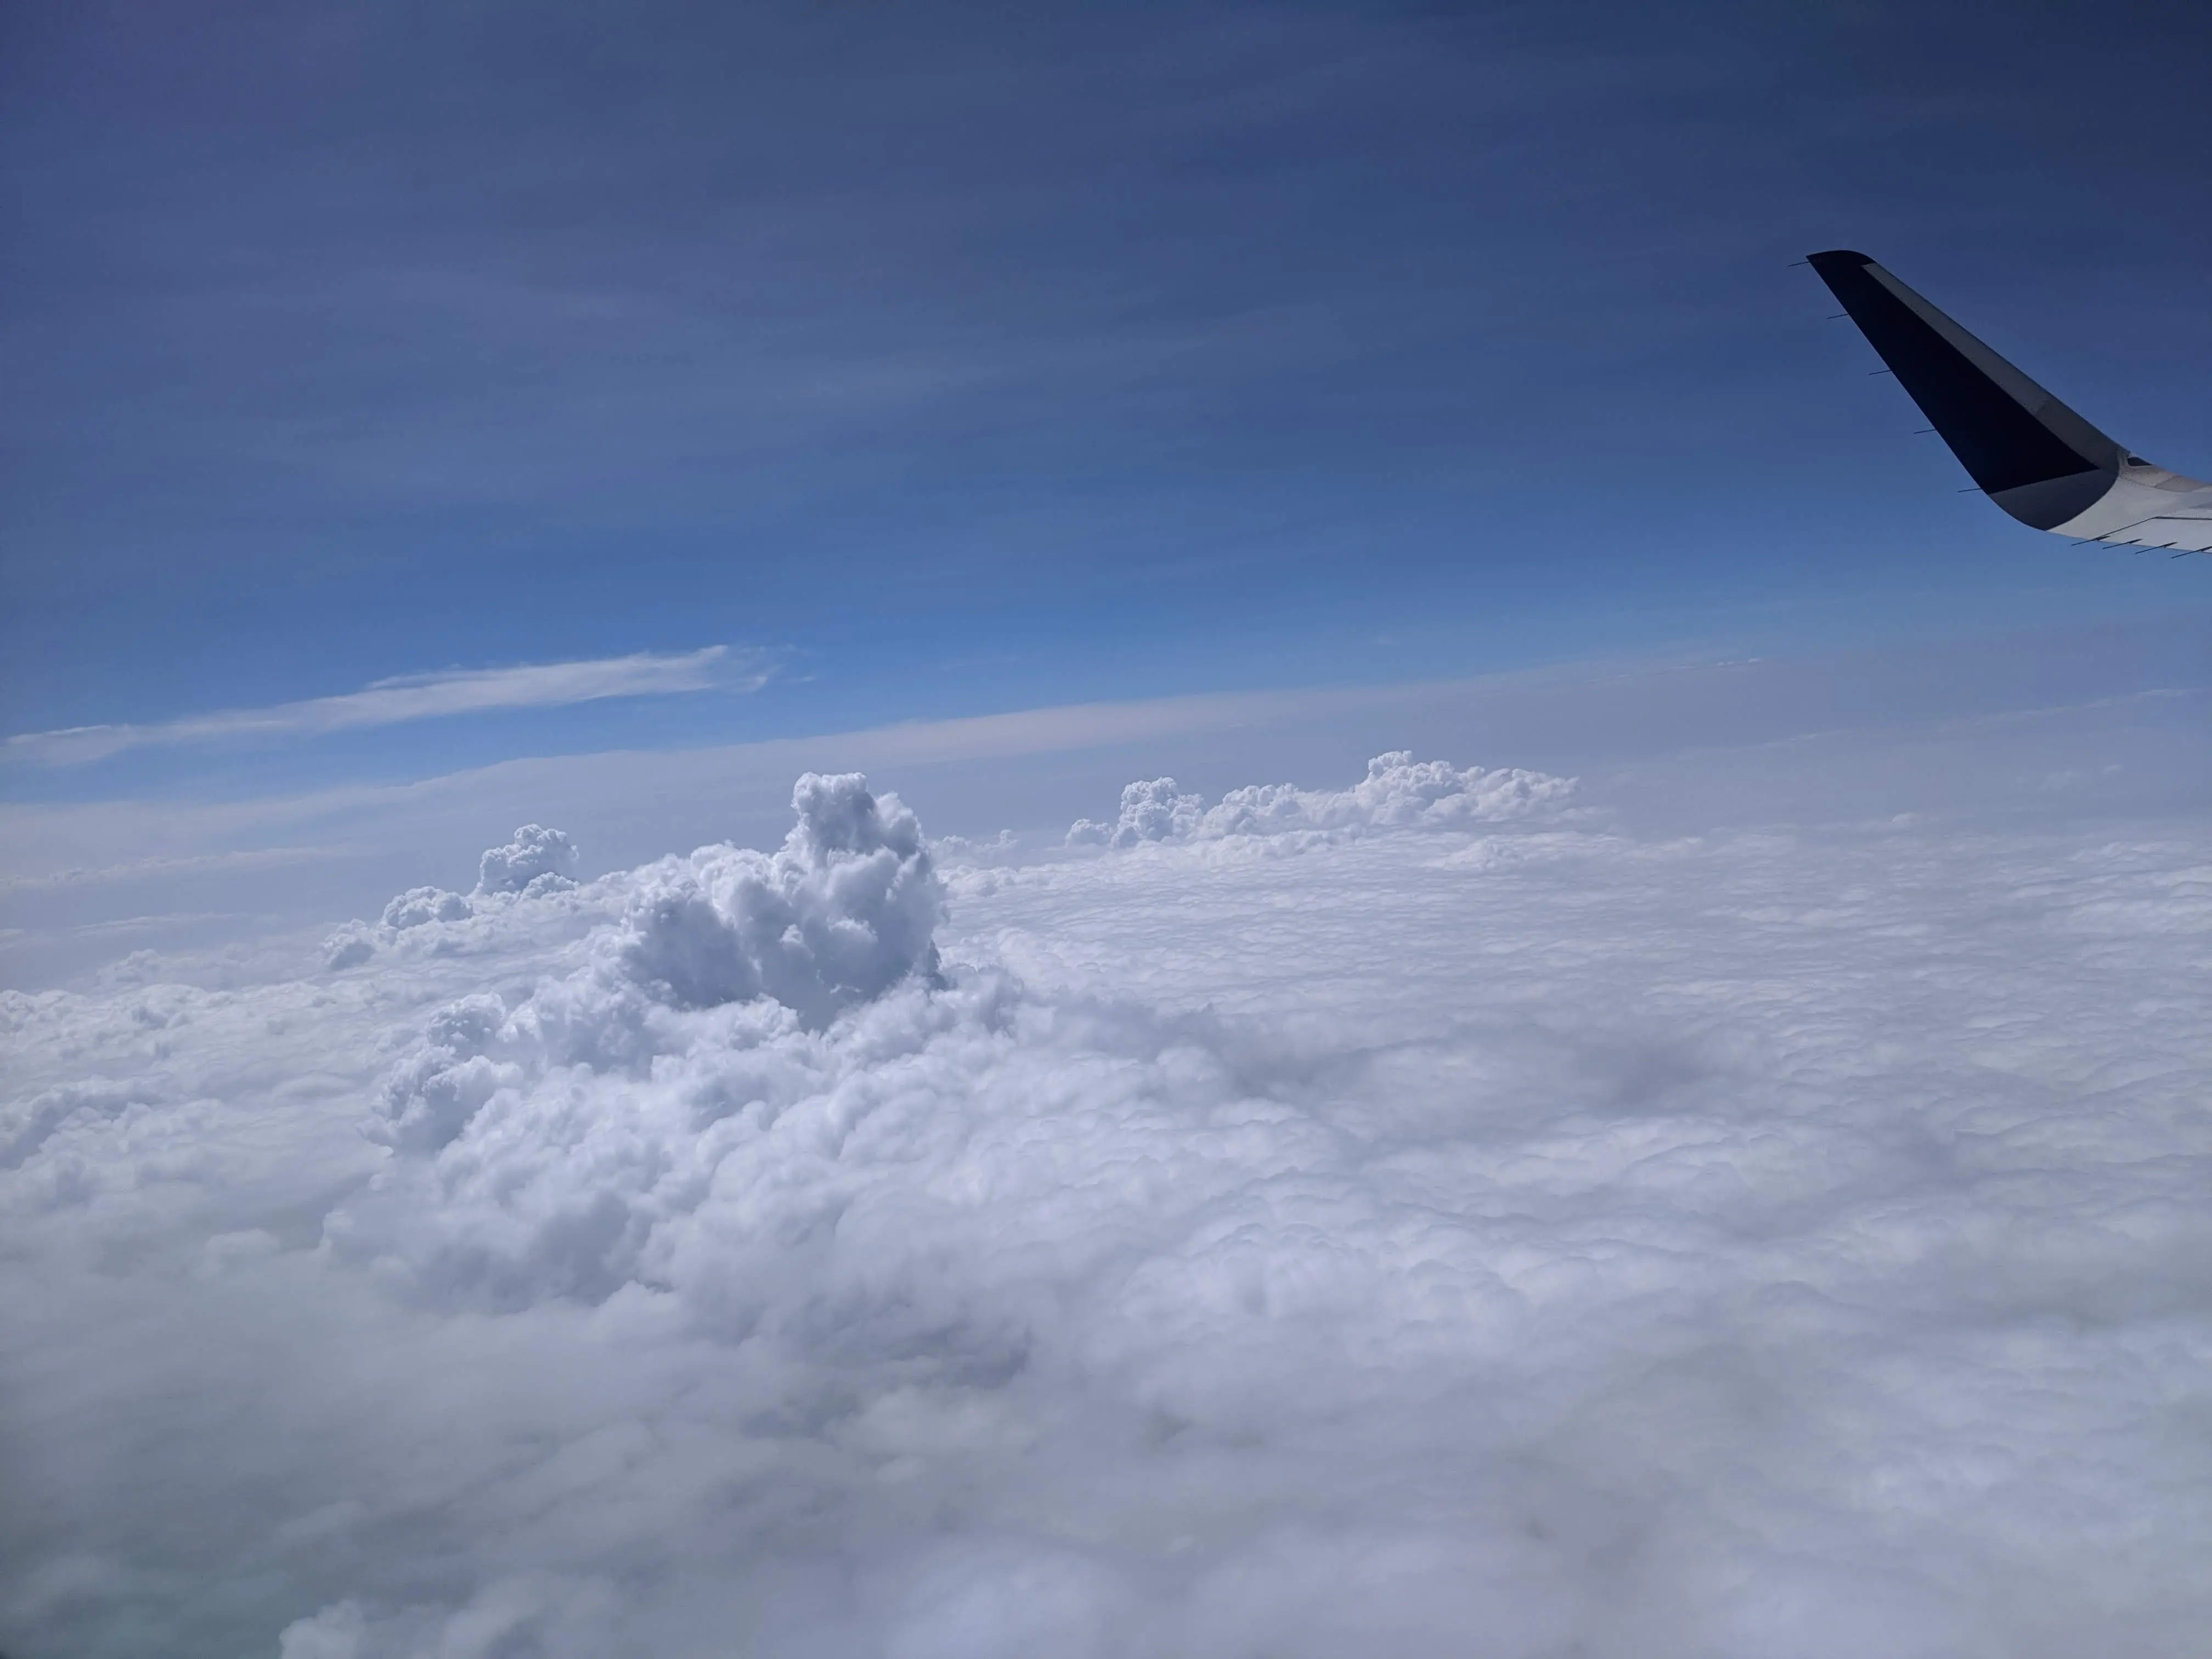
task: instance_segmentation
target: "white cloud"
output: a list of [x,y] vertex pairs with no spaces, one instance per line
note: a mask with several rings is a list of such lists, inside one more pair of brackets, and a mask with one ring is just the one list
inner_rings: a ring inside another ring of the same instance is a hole
[[1181,793],[1171,776],[1131,783],[1122,790],[1119,816],[1111,825],[1085,818],[1072,825],[1065,839],[1070,846],[1104,846],[1122,849],[1148,842],[1223,839],[1233,836],[1341,837],[1386,828],[1454,829],[1542,813],[1563,806],[1573,792],[1574,781],[1517,769],[1458,769],[1442,762],[1416,763],[1409,751],[1393,751],[1370,760],[1365,778],[1346,791],[1306,790],[1287,784],[1248,786],[1231,791],[1210,811],[1198,794]]
[[[2203,624],[2173,623],[1943,644],[1923,651],[1713,666],[1595,665],[1452,684],[1324,689],[1053,709],[694,750],[535,757],[406,782],[242,799],[163,799],[0,804],[0,984],[55,984],[113,954],[83,926],[152,912],[255,915],[258,933],[328,928],[344,914],[373,914],[393,891],[427,880],[464,890],[491,832],[527,819],[563,826],[606,868],[724,836],[761,846],[780,836],[791,777],[806,770],[892,774],[932,831],[984,838],[1009,825],[1038,845],[1107,802],[1127,778],[1170,771],[1206,799],[1252,777],[1347,781],[1378,748],[1510,755],[1539,770],[1580,777],[1575,799],[1586,810],[1624,809],[1645,827],[1925,812],[1988,823],[2203,814],[2212,796]],[[173,933],[173,945],[228,949],[244,938],[244,923]]]
[[573,879],[580,863],[580,854],[566,833],[532,823],[519,827],[510,842],[485,851],[479,862],[479,877],[477,890],[479,894],[520,893],[538,884],[567,884]]
[[566,833],[533,823],[519,827],[509,842],[484,851],[479,860],[479,882],[471,896],[429,885],[413,887],[392,897],[384,907],[377,927],[356,921],[343,925],[325,942],[326,965],[337,969],[368,960],[380,942],[389,944],[398,933],[431,924],[459,922],[519,896],[533,897],[573,890],[580,854]]
[[459,894],[430,886],[415,887],[392,898],[385,908],[381,916],[382,926],[396,931],[422,926],[434,921],[458,921],[473,914],[468,898]]
[[474,713],[561,706],[604,699],[695,691],[717,687],[750,691],[765,684],[773,670],[765,654],[717,646],[680,654],[638,653],[617,658],[404,676],[377,681],[360,691],[251,709],[224,710],[155,724],[92,726],[10,736],[0,751],[9,757],[49,765],[87,764],[137,747],[179,745],[242,738],[307,736]]
[[1149,842],[1188,840],[1205,817],[1202,795],[1182,793],[1174,777],[1129,782],[1122,790],[1118,817],[1112,824],[1084,817],[1071,826],[1065,839],[1069,846],[1100,846],[1125,848]]
[[1943,1655],[2189,1654],[2212,1611],[2200,1565],[2212,1539],[2212,1275],[2203,1124],[2212,1035],[2192,1012],[2212,936],[2212,846],[2200,824],[2003,831],[1922,823],[1650,836],[1512,803],[1559,799],[1539,781],[1388,757],[1346,791],[1231,791],[1249,818],[1103,856],[933,867],[914,815],[847,777],[802,781],[791,836],[772,855],[716,846],[588,882],[442,900],[337,972],[304,959],[250,984],[1,994],[0,1199],[15,1271],[0,1278],[11,1488],[0,1513],[0,1642],[9,1651],[278,1653],[299,1659],[476,1653],[1188,1654]]

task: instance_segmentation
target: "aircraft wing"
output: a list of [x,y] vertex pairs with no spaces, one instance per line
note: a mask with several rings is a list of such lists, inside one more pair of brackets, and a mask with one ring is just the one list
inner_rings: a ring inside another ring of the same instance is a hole
[[1863,252],[1838,250],[1811,254],[1808,259],[1985,495],[2015,519],[2037,529],[2106,544],[2186,552],[2212,552],[2212,484],[2151,465],[2107,436]]

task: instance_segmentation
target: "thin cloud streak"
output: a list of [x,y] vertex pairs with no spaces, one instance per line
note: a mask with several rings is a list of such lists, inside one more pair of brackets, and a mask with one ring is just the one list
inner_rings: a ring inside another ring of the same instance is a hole
[[749,693],[767,684],[775,668],[766,653],[713,646],[682,654],[636,653],[616,658],[399,676],[378,681],[357,692],[284,703],[261,708],[224,710],[161,723],[98,725],[11,736],[5,741],[6,757],[52,766],[88,764],[131,749],[256,738],[308,736],[473,713],[561,706],[611,698],[680,693],[720,688]]

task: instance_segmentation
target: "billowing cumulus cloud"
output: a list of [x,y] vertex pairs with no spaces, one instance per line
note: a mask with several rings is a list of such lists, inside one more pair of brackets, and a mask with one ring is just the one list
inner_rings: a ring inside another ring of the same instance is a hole
[[878,801],[858,773],[830,777],[810,774],[801,779],[793,796],[798,823],[773,858],[740,849],[720,849],[649,867],[639,876],[616,955],[620,974],[677,1007],[699,1008],[768,997],[814,1026],[936,963],[933,933],[942,910],[942,892],[917,822],[892,796]]
[[482,856],[477,891],[482,894],[550,890],[554,884],[571,882],[580,863],[580,854],[565,833],[533,823],[519,827],[510,842],[485,851]]
[[237,989],[143,979],[107,993],[3,994],[6,1428],[0,1639],[9,1651],[380,1659],[489,1655],[1852,1655],[2190,1654],[2212,1608],[2200,1566],[2212,1533],[2212,1226],[2203,1205],[2212,1034],[2192,1012],[2212,936],[2212,844],[2193,829],[2074,836],[1889,823],[1652,839],[1566,811],[1564,781],[1386,757],[1348,790],[1237,789],[1210,807],[1164,781],[1135,787],[1097,856],[965,861],[855,775],[801,779],[790,836],[772,854],[716,846],[585,883],[519,850],[562,843],[526,830],[475,896],[405,894],[335,967],[319,954]]
[[[368,960],[380,947],[397,944],[397,935],[434,923],[457,923],[497,910],[520,898],[534,898],[574,889],[580,854],[565,832],[533,823],[520,826],[508,843],[485,850],[481,856],[479,881],[472,894],[467,896],[433,886],[414,887],[394,896],[384,907],[375,927],[358,921],[342,925],[324,944],[325,966],[333,969],[352,967]],[[460,938],[443,929],[423,935],[432,951],[455,949]]]
[[1080,819],[1067,831],[1067,844],[1126,848],[1143,843],[1260,836],[1346,836],[1380,829],[1451,828],[1524,817],[1562,805],[1572,793],[1573,781],[1521,769],[1458,769],[1442,762],[1416,763],[1409,751],[1393,751],[1370,761],[1365,779],[1342,791],[1304,790],[1287,784],[1253,786],[1231,790],[1210,810],[1199,794],[1181,793],[1171,776],[1131,783],[1122,790],[1119,816],[1113,823]]

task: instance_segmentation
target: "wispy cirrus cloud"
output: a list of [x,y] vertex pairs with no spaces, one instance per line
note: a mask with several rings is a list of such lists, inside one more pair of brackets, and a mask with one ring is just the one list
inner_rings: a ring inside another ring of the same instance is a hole
[[258,738],[308,736],[474,713],[560,706],[611,698],[671,694],[717,689],[749,692],[768,683],[775,667],[770,653],[714,646],[684,653],[638,653],[605,659],[406,675],[379,680],[358,691],[254,708],[222,710],[158,723],[95,725],[10,736],[0,751],[6,758],[52,766],[87,764],[131,749]]

